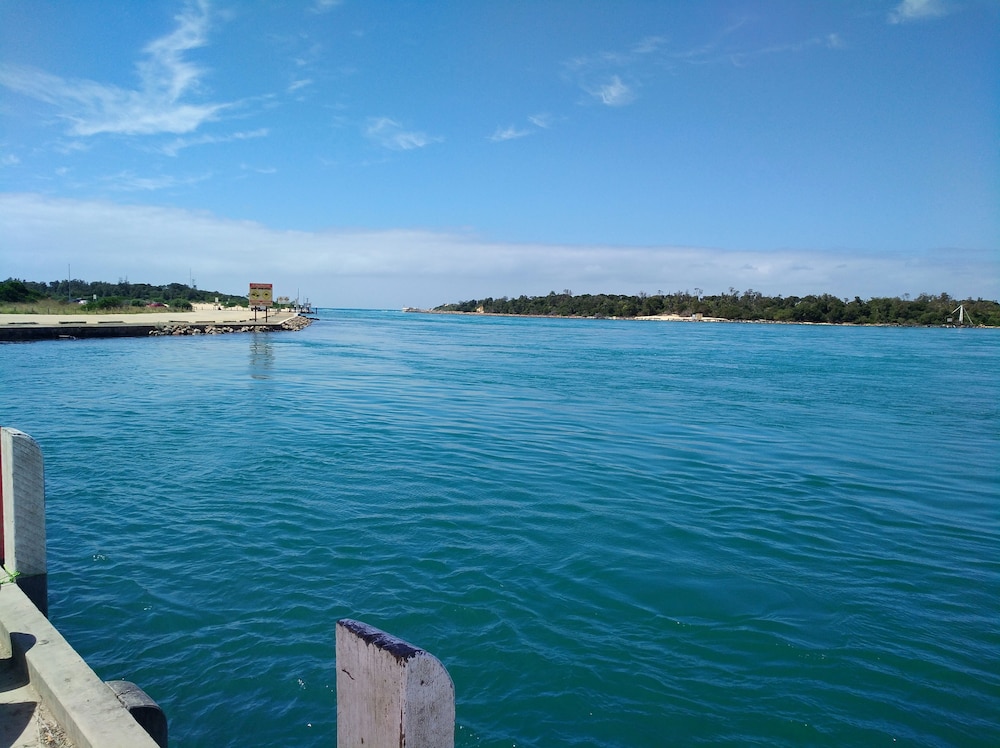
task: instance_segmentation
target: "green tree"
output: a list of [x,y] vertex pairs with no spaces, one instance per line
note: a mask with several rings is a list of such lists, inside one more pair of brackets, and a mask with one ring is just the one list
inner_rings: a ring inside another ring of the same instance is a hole
[[0,284],[0,302],[18,303],[31,302],[35,301],[42,297],[42,294],[35,290],[28,288],[24,282],[17,279],[10,278]]

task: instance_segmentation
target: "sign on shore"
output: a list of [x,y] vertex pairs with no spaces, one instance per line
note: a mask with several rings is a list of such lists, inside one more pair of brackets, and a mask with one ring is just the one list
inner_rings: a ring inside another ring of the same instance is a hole
[[269,283],[255,283],[251,282],[249,285],[249,304],[250,308],[265,308],[273,305],[273,284]]

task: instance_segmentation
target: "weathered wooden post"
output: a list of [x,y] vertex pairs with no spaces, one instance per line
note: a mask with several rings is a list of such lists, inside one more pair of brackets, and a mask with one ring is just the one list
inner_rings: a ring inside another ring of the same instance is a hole
[[43,614],[47,616],[47,581],[43,459],[39,446],[30,436],[12,428],[0,427],[0,501],[2,508],[3,539],[0,545],[0,561],[7,573],[16,577],[16,583]]
[[455,707],[453,682],[446,669],[433,655],[402,640],[359,621],[344,619],[337,622],[336,633],[337,700],[337,748],[450,748],[454,746]]

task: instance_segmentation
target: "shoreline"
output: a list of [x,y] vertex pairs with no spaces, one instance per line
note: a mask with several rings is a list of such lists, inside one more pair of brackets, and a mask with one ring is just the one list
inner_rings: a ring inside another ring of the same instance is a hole
[[926,325],[907,325],[896,323],[865,323],[792,321],[759,319],[753,320],[736,320],[718,317],[689,317],[673,314],[629,317],[612,316],[606,317],[570,315],[523,314],[427,309],[404,307],[401,311],[408,313],[443,315],[454,315],[478,317],[495,317],[580,320],[648,321],[659,322],[712,323],[780,325],[828,326],[833,327],[894,327],[903,328],[907,327],[931,329],[936,328],[999,329],[998,327],[987,325],[958,325],[954,324]]
[[424,309],[409,307],[405,307],[401,310],[406,313],[449,315],[458,315],[484,317],[490,316],[495,317],[550,319],[628,320],[636,320],[645,321],[649,320],[660,321],[703,322],[732,322],[733,320],[715,317],[685,317],[673,314],[649,316],[626,317],[612,316],[604,317],[580,315],[517,314],[511,313],[485,312],[468,312],[453,310]]

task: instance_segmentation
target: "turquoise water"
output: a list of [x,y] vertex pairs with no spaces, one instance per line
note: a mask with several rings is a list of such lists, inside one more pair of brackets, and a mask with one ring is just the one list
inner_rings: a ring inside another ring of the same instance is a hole
[[0,346],[0,422],[33,434],[46,454],[51,618],[103,679],[126,678],[141,684],[169,714],[173,746],[331,746],[335,741],[334,621],[358,617],[439,656],[456,681],[459,746],[860,745],[998,745],[1000,733],[1000,331],[665,323],[468,317],[327,310],[302,333],[52,342]]

